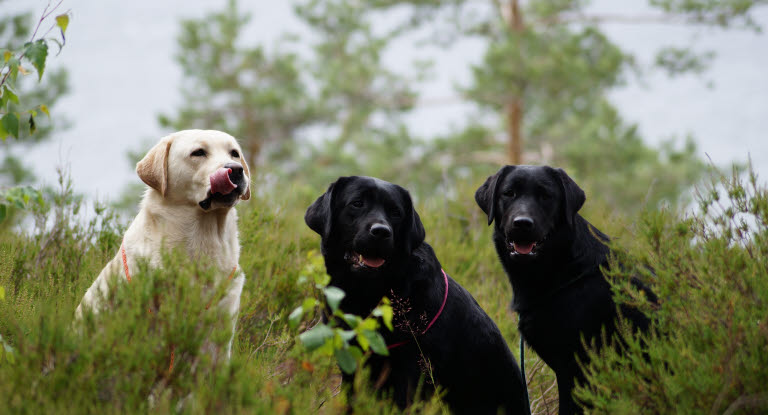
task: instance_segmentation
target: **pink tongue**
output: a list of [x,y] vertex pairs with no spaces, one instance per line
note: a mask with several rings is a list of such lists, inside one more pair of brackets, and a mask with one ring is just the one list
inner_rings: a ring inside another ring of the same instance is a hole
[[210,190],[212,194],[217,193],[224,195],[231,193],[237,186],[230,180],[229,175],[232,171],[231,169],[222,167],[215,171],[210,177],[211,190]]
[[528,254],[532,251],[535,246],[535,243],[533,243],[525,245],[521,245],[514,242],[513,243],[514,250],[521,254]]
[[383,265],[385,261],[384,259],[378,258],[367,258],[363,256],[362,255],[362,260],[365,265],[372,268],[377,268]]

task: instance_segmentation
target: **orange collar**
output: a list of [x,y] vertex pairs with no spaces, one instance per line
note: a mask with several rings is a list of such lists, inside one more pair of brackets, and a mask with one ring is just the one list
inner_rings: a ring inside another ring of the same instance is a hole
[[124,244],[124,239],[121,243],[121,253],[124,270],[126,277],[127,281],[130,282],[131,280],[127,259],[126,252]]

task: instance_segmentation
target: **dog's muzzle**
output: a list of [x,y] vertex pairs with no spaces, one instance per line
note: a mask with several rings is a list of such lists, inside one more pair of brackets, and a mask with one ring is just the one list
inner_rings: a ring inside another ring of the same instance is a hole
[[209,176],[210,186],[210,194],[219,194],[226,195],[230,193],[238,187],[238,185],[234,183],[231,177],[233,170],[228,167],[223,167],[218,169],[212,174]]
[[384,265],[386,261],[385,259],[371,256],[366,256],[358,253],[354,251],[349,251],[345,253],[344,258],[347,263],[351,264],[353,269],[357,270],[367,268],[372,269],[376,269]]
[[226,205],[233,205],[242,192],[241,189],[245,188],[244,168],[238,163],[227,163],[209,176],[210,188],[208,195],[203,201],[199,202],[200,207],[205,210],[209,209],[214,201],[222,203]]
[[535,221],[531,218],[520,214],[513,219],[508,231],[505,232],[506,236],[507,249],[512,257],[533,256],[537,255],[537,248],[547,237],[540,238],[535,235]]
[[353,248],[345,253],[344,258],[347,263],[351,264],[353,270],[370,269],[370,270],[377,269],[384,265],[386,261],[382,256],[387,256],[382,249],[382,245],[390,244],[393,233],[392,227],[386,223],[376,222],[369,226],[367,234],[364,234],[358,237],[353,245]]

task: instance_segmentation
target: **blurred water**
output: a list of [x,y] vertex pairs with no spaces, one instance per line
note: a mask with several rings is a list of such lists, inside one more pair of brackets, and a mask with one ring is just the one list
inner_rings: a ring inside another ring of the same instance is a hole
[[[55,109],[75,123],[70,130],[56,133],[53,139],[35,148],[24,150],[23,157],[33,160],[37,176],[50,185],[56,182],[56,165],[68,164],[77,189],[95,198],[116,198],[125,184],[139,182],[124,154],[144,141],[155,141],[167,132],[159,128],[156,118],[159,112],[171,113],[180,103],[180,70],[174,60],[180,18],[203,17],[210,10],[221,10],[226,0],[101,1],[65,0],[64,6],[72,10],[73,17],[67,35],[67,44],[61,55],[49,61],[49,67],[66,66],[70,71],[72,91]],[[611,24],[603,26],[611,38],[647,62],[659,46],[696,44],[698,49],[707,48],[715,50],[718,56],[710,71],[702,77],[690,76],[670,80],[655,72],[645,77],[646,87],[633,78],[627,86],[612,93],[611,97],[628,120],[639,123],[643,135],[653,144],[672,135],[683,136],[691,132],[697,140],[702,157],[706,152],[716,164],[726,165],[735,160],[744,161],[750,153],[757,171],[768,176],[768,70],[768,37],[751,32],[688,28],[657,24]],[[480,60],[483,47],[478,42],[466,41],[447,51],[434,51],[436,74],[421,87],[423,104],[407,120],[417,135],[431,136],[460,125],[472,110],[471,106],[457,102],[452,85],[468,83],[469,64]],[[254,16],[247,35],[248,42],[264,42],[270,46],[284,30],[302,31],[300,24],[291,14],[291,2],[262,1],[240,2]],[[422,48],[404,40],[385,56],[387,63],[399,70],[407,70],[412,60],[423,54]],[[645,12],[636,1],[595,1],[592,9],[620,13]],[[10,2],[10,9],[35,7],[39,13],[47,1]],[[768,29],[768,10],[764,7],[758,15],[759,22]]]

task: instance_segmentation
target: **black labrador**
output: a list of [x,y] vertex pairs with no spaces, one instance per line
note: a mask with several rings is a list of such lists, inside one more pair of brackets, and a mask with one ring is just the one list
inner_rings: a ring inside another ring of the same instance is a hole
[[340,178],[306,210],[305,220],[308,226],[322,236],[321,245],[327,271],[331,278],[331,285],[341,288],[346,294],[340,305],[342,311],[366,317],[385,295],[392,300],[394,332],[381,328],[381,333],[389,347],[389,356],[373,355],[368,361],[373,384],[393,397],[399,407],[404,408],[414,401],[420,380],[425,381],[423,399],[438,385],[446,390],[445,400],[454,413],[497,414],[500,408],[507,414],[525,414],[524,389],[519,368],[497,326],[464,288],[444,273],[432,248],[425,241],[425,231],[408,192],[404,188],[375,178],[353,176]]
[[[519,329],[524,339],[556,374],[558,386],[560,414],[582,413],[582,409],[573,401],[572,392],[576,382],[583,383],[585,378],[578,362],[587,363],[588,359],[582,340],[601,348],[601,329],[611,338],[616,331],[617,306],[613,301],[611,287],[599,267],[608,267],[608,237],[577,213],[585,202],[585,193],[563,170],[545,166],[517,166],[507,165],[488,178],[475,194],[475,200],[488,217],[488,224],[495,222],[493,239],[498,255],[512,285],[514,296],[512,307],[520,316]],[[618,311],[632,323],[635,329],[646,331],[650,320],[635,308],[619,304]],[[636,279],[634,283],[645,292],[655,302],[655,296]]]

